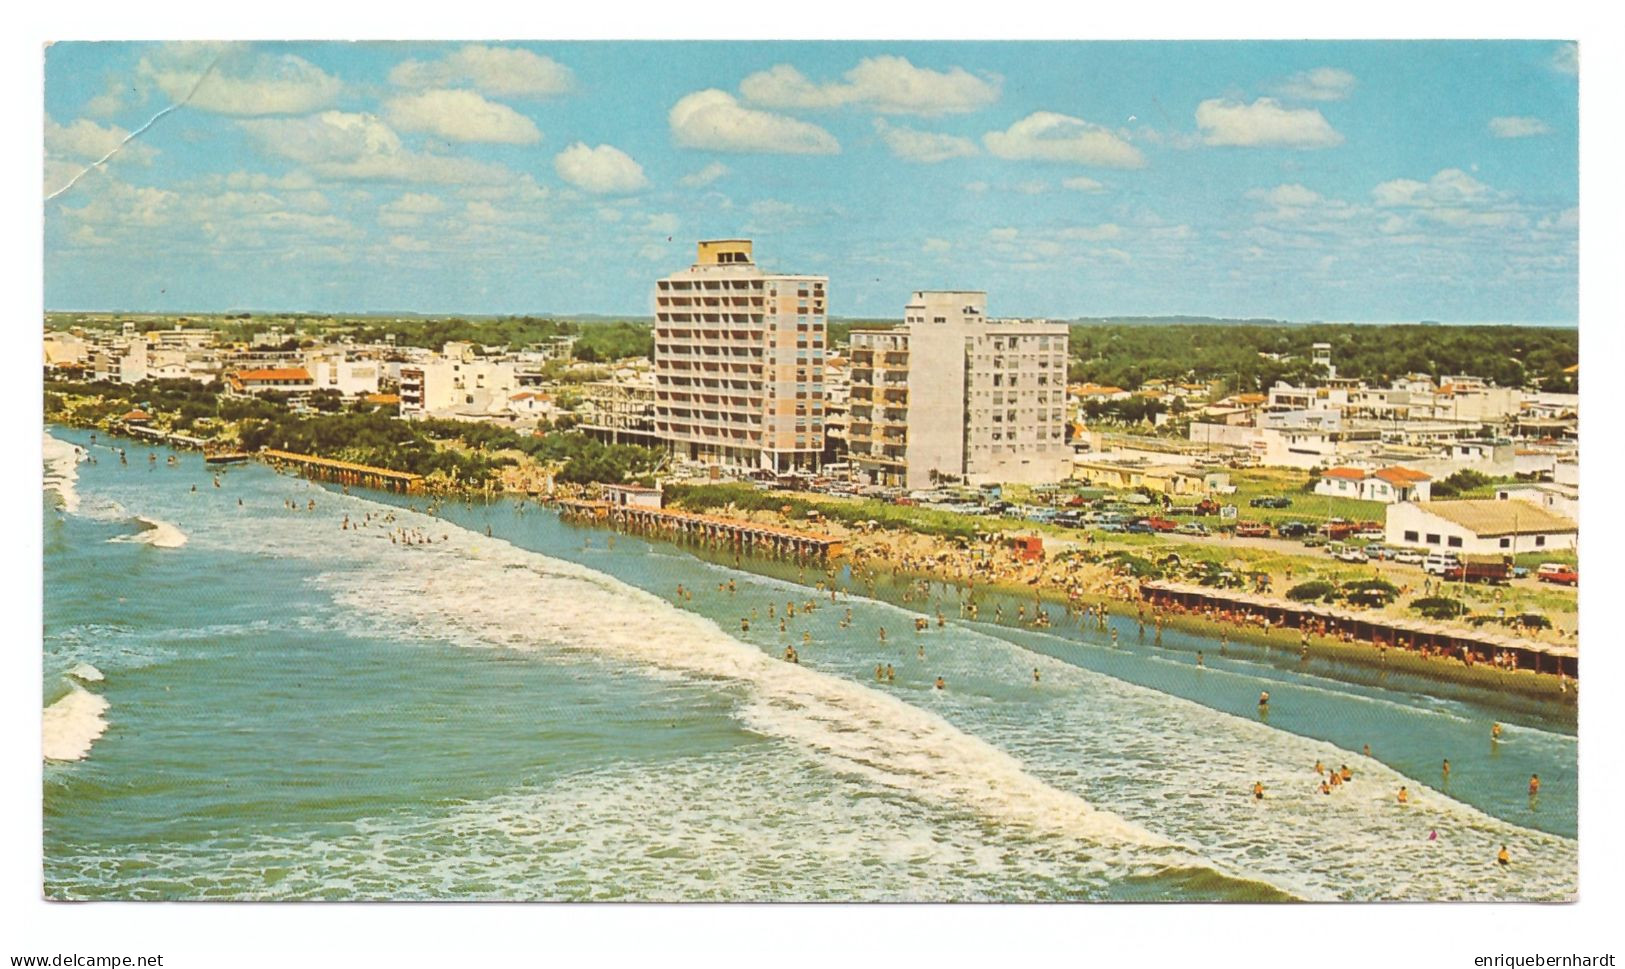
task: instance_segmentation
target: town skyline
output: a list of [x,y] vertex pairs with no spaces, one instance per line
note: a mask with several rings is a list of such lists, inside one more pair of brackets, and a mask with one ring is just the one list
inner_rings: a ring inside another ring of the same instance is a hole
[[894,318],[915,289],[984,289],[993,315],[1060,319],[1175,316],[1369,323],[1431,321],[1574,325],[1577,315],[1577,111],[1574,46],[1561,41],[1519,42],[390,44],[56,44],[46,52],[45,304],[66,310],[139,313],[280,312],[649,316],[649,282],[686,265],[694,239],[751,237],[767,270],[829,275],[831,317]]

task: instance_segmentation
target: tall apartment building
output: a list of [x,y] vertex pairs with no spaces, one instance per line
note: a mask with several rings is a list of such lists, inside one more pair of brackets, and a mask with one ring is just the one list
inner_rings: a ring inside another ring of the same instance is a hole
[[1065,439],[1068,327],[1045,321],[987,319],[985,293],[970,291],[914,292],[901,327],[852,331],[849,460],[874,483],[925,489],[939,481],[1041,483],[1070,476],[1072,452]]
[[827,276],[767,274],[753,264],[750,240],[699,241],[697,260],[690,268],[657,281],[655,293],[655,433],[676,456],[709,464],[778,471],[816,467],[824,444],[824,358],[826,350]]

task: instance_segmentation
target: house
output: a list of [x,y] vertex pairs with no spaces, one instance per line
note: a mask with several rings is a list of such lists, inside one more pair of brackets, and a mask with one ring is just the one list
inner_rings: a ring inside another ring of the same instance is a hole
[[613,507],[628,507],[660,509],[663,503],[662,491],[658,488],[624,484],[609,484],[602,487],[603,499]]
[[267,393],[283,393],[313,390],[314,382],[309,372],[303,367],[241,370],[228,373],[225,380],[230,393],[242,396],[256,396]]
[[1373,471],[1347,466],[1332,467],[1322,471],[1314,490],[1315,494],[1389,503],[1430,500],[1431,475],[1396,465]]
[[1562,516],[1577,521],[1579,516],[1579,490],[1577,486],[1549,483],[1514,483],[1497,486],[1495,494],[1498,500],[1520,500]]
[[1468,499],[1448,501],[1401,502],[1388,506],[1386,518],[1386,542],[1391,546],[1415,547],[1468,554],[1512,554],[1577,548],[1578,528],[1576,521],[1521,500]]

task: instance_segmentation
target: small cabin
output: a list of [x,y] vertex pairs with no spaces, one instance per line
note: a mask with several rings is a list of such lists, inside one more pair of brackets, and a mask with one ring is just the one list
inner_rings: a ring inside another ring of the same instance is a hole
[[604,485],[603,490],[603,498],[612,508],[621,507],[661,509],[663,502],[661,489],[634,485]]

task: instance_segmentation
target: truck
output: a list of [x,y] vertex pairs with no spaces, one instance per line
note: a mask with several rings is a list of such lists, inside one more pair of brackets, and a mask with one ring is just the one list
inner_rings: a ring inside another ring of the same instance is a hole
[[1489,584],[1506,584],[1512,577],[1512,563],[1509,557],[1499,556],[1474,556],[1470,555],[1458,560],[1453,564],[1440,572],[1440,577],[1447,582],[1475,582]]
[[1234,533],[1236,537],[1269,537],[1270,530],[1268,525],[1260,522],[1252,521],[1237,521]]

